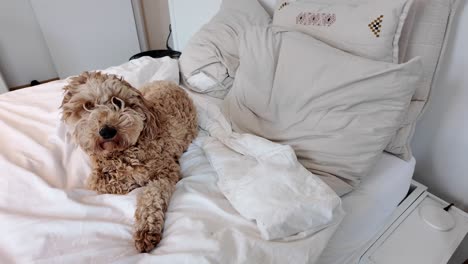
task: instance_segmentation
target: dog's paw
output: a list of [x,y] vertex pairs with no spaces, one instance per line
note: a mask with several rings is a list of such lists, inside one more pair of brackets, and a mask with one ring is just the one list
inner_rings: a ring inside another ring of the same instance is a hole
[[149,252],[155,248],[160,241],[162,237],[161,238],[161,233],[152,233],[148,231],[142,230],[137,230],[134,235],[135,246],[138,251],[142,253],[147,252]]

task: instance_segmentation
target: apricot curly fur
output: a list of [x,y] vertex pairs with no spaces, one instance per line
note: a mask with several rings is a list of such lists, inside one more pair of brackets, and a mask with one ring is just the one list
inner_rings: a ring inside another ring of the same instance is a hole
[[[64,89],[65,93],[62,104],[62,119],[67,125],[76,143],[91,157],[92,171],[87,180],[87,187],[100,193],[117,194],[126,194],[136,188],[145,187],[137,199],[137,206],[135,214],[134,239],[137,250],[141,252],[148,252],[155,248],[161,239],[164,225],[164,216],[176,184],[180,177],[180,170],[178,159],[197,135],[197,119],[195,107],[185,91],[172,82],[164,81],[153,82],[137,90],[121,78],[114,75],[97,72],[86,72],[72,79]],[[104,126],[113,127],[117,132],[113,138],[107,139],[100,135],[100,131]]]

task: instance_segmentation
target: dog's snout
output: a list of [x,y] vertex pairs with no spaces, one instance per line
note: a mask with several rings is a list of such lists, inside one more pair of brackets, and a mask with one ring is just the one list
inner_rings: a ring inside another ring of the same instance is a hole
[[105,125],[107,126],[102,127],[99,132],[100,136],[105,139],[111,139],[117,134],[117,130],[115,128]]

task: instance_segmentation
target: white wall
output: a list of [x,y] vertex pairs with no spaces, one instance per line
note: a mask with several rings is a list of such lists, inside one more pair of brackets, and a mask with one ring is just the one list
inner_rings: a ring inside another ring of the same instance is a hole
[[412,144],[417,163],[415,175],[415,179],[428,186],[430,191],[449,202],[453,202],[464,210],[468,212],[468,49],[468,9],[467,2],[462,0],[454,21],[445,56],[441,62],[441,66],[435,83],[435,87],[432,91],[429,105],[417,126]]
[[17,86],[27,84],[32,80],[36,79],[41,81],[57,77],[57,74],[52,63],[49,53],[40,29],[37,23],[31,6],[29,0],[0,0],[0,70],[6,82],[9,87]]
[[[449,38],[445,56],[442,61],[431,97],[425,113],[418,124],[412,144],[414,155],[417,160],[415,175],[416,180],[428,186],[430,191],[449,202],[453,202],[462,209],[468,212],[468,70],[468,4],[466,0],[461,0],[458,12],[452,25],[453,27]],[[466,237],[448,264],[462,264],[468,257],[468,239]]]
[[30,0],[51,55],[55,67],[60,78],[65,78],[69,76],[79,74],[84,71],[89,70],[103,69],[126,62],[131,56],[141,51],[139,44],[131,0],[66,0]]
[[169,0],[170,17],[172,24],[173,33],[174,47],[177,50],[183,51],[185,46],[192,36],[194,34],[217,13],[221,4],[222,0],[211,0],[183,1]]

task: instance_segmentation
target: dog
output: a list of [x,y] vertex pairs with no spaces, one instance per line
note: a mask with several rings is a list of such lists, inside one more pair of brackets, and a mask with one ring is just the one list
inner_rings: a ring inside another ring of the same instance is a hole
[[181,174],[178,159],[197,135],[197,115],[193,102],[185,91],[174,83],[166,81],[157,81],[144,86],[139,90],[133,87],[126,81],[114,75],[97,72],[85,72],[78,76],[71,78],[64,88],[64,97],[61,105],[62,118],[74,140],[90,157],[92,168],[91,174],[87,179],[87,187],[102,194],[126,194],[137,188],[146,186],[137,198],[137,206],[135,214],[134,239],[136,249],[141,252],[148,252],[155,248],[161,239],[164,222],[164,217],[169,201]]

